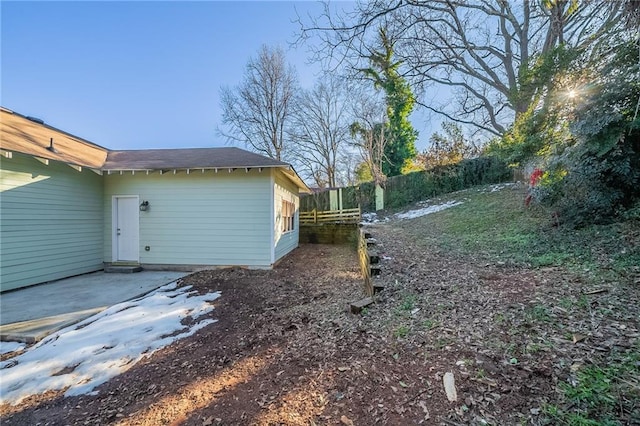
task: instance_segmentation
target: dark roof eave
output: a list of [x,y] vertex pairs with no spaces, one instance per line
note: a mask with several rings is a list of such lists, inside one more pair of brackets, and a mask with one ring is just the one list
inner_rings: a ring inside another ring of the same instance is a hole
[[28,153],[17,150],[0,147],[0,157],[11,158],[12,154],[17,154],[26,157],[37,159],[40,161],[44,160],[66,165],[78,170],[85,169],[90,170],[94,172],[99,174],[105,170],[99,167],[97,167],[83,163],[76,162],[70,161],[64,159],[43,157],[32,153]]
[[170,166],[164,167],[140,168],[130,167],[102,167],[101,170],[106,171],[145,171],[176,170],[213,170],[236,169],[256,169],[279,168],[287,169],[291,166],[281,165],[254,165],[250,166],[246,165],[236,165],[230,166],[224,165],[226,166],[184,166],[174,167]]
[[[218,170],[241,169],[282,169],[284,174],[299,188],[300,192],[307,193],[313,193],[310,189],[299,176],[292,166],[287,164],[281,165],[239,166],[224,166],[212,167],[214,166],[178,167],[148,168],[104,167],[98,168],[55,159],[48,160],[68,165],[75,168],[83,168],[91,170],[97,173],[107,173],[130,172],[151,173],[156,171],[175,170]],[[34,158],[34,155],[4,148],[0,148],[0,151],[5,152],[16,153]]]
[[205,167],[177,167],[155,168],[102,168],[101,170],[108,173],[107,174],[115,172],[136,172],[149,173],[157,171],[180,170],[213,170],[246,169],[282,169],[285,176],[295,184],[302,193],[313,193],[310,189],[299,176],[295,170],[289,165],[264,165],[262,166],[231,166],[213,167],[209,166]]

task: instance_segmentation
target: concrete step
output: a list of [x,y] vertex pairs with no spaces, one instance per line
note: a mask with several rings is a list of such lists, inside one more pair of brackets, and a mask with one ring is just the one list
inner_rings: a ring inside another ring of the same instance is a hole
[[104,272],[107,273],[132,273],[141,272],[143,269],[140,265],[132,266],[110,265],[112,266],[109,266],[105,267]]

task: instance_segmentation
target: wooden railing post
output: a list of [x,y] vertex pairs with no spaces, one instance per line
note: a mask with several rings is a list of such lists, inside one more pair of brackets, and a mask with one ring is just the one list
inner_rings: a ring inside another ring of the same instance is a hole
[[374,294],[372,281],[371,276],[370,260],[367,248],[367,241],[365,237],[363,229],[358,229],[358,249],[359,261],[364,281],[365,292],[370,298]]

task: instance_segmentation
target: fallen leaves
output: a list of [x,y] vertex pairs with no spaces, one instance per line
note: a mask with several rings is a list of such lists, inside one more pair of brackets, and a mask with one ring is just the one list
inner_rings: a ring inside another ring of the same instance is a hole
[[354,426],[354,422],[346,416],[344,415],[342,415],[340,419],[340,420],[343,425],[350,426]]

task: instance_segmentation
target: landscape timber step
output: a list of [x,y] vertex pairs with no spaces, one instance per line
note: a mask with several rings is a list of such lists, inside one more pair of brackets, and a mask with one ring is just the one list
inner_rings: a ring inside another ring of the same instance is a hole
[[381,274],[381,270],[380,266],[374,265],[373,264],[370,268],[370,272],[371,276],[378,276]]
[[385,286],[379,283],[375,283],[374,281],[373,286],[373,290],[374,294],[376,294],[384,290]]
[[370,297],[368,297],[352,303],[351,303],[350,307],[351,311],[353,314],[357,314],[361,312],[364,308],[374,303],[374,299]]
[[140,272],[144,269],[140,266],[128,266],[113,265],[105,267],[104,272],[107,273],[135,273]]
[[369,257],[369,260],[370,264],[378,264],[380,261],[380,255],[375,252],[370,252],[368,253]]
[[375,246],[377,241],[373,238],[368,238],[370,239],[366,239],[366,243],[367,247],[371,247]]
[[366,232],[365,230],[364,234],[364,238],[367,239],[368,239],[372,238],[372,234],[370,232]]

